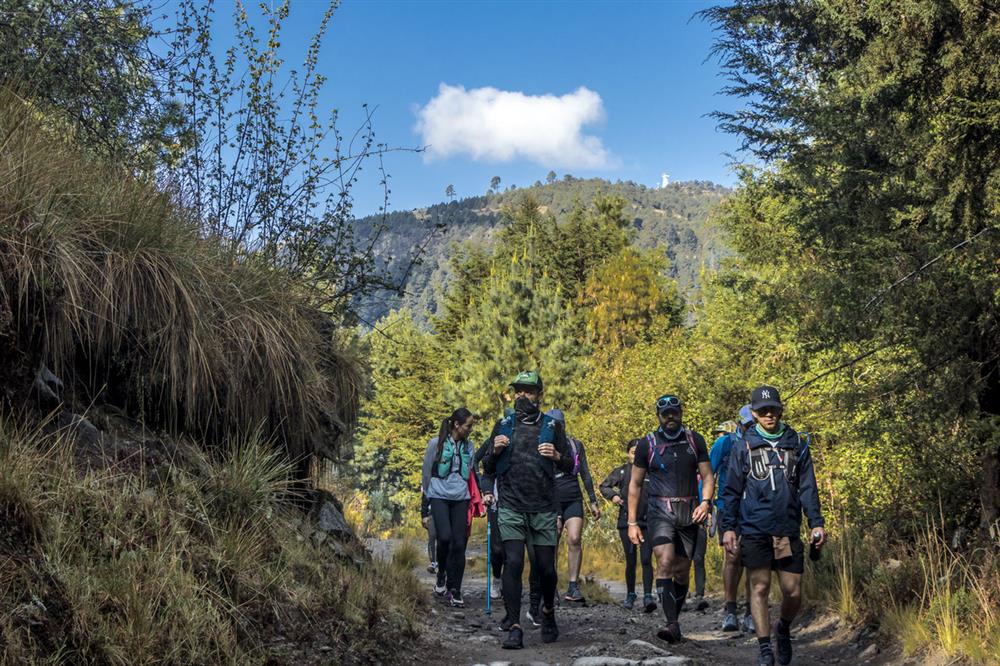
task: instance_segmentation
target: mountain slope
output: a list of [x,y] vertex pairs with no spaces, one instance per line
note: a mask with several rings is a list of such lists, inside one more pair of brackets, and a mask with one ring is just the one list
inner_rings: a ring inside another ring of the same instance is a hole
[[[503,223],[502,208],[530,195],[548,212],[561,219],[577,206],[588,206],[599,194],[618,196],[626,200],[636,233],[636,244],[647,249],[660,248],[669,261],[669,272],[685,290],[695,287],[701,266],[714,267],[727,252],[720,231],[709,222],[710,210],[728,195],[729,189],[706,181],[678,182],[659,189],[633,183],[567,177],[560,181],[438,204],[424,208],[358,219],[356,231],[361,238],[369,238],[378,233],[375,249],[378,260],[389,267],[394,277],[406,284],[403,298],[384,294],[360,304],[360,316],[368,323],[373,323],[392,309],[404,306],[411,308],[419,321],[424,322],[436,311],[438,297],[450,275],[449,257],[454,242],[470,242],[488,247],[493,243],[494,231]],[[417,247],[424,247],[420,263],[412,265],[405,259]]]

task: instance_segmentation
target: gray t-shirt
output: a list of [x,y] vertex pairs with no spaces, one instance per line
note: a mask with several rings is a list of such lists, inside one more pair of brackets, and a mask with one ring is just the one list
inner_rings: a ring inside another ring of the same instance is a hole
[[[434,437],[428,443],[422,467],[422,486],[425,496],[430,499],[454,500],[470,500],[469,483],[460,473],[460,463],[458,455],[452,458],[453,463],[449,475],[442,479],[431,474],[437,452],[438,437]],[[472,443],[465,442],[468,452],[472,454]]]

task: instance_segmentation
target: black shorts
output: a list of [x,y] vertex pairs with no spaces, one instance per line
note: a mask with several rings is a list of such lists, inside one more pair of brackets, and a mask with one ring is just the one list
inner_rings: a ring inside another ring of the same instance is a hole
[[661,545],[670,544],[674,545],[675,556],[689,559],[693,557],[697,538],[697,533],[700,528],[698,524],[693,524],[681,527],[677,526],[675,517],[658,502],[650,502],[647,514],[647,528],[645,536],[654,548]]
[[800,538],[796,537],[790,539],[791,556],[780,558],[775,558],[772,536],[746,535],[740,538],[740,554],[743,566],[749,569],[768,569],[798,574],[802,574],[804,570],[804,547]]
[[583,518],[583,509],[582,500],[579,499],[566,502],[560,502],[559,515],[564,524],[569,518]]

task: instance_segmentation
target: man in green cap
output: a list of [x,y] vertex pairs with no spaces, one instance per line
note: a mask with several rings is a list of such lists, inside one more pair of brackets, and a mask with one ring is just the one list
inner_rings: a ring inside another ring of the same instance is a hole
[[540,411],[543,383],[536,371],[520,372],[511,383],[515,399],[513,412],[496,423],[490,437],[490,449],[483,458],[483,471],[497,479],[499,533],[504,546],[503,597],[508,612],[500,627],[509,633],[502,645],[506,650],[523,648],[523,631],[520,625],[520,605],[522,590],[522,577],[526,544],[534,548],[535,564],[539,569],[543,604],[541,633],[543,642],[550,643],[558,638],[554,602],[557,583],[555,560],[557,537],[557,501],[555,476],[557,472],[572,473],[573,460],[562,423]]

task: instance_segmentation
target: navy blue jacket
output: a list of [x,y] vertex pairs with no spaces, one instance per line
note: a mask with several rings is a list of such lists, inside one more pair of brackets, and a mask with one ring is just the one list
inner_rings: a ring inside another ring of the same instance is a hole
[[[728,467],[721,523],[722,531],[734,531],[740,535],[754,535],[799,537],[802,512],[806,514],[810,529],[824,526],[813,464],[807,442],[801,441],[798,433],[786,425],[784,434],[774,448],[751,425],[740,439],[734,439]],[[784,462],[797,456],[797,461],[791,468],[792,481],[788,480]],[[755,469],[751,469],[753,458],[759,459]],[[763,450],[751,457],[751,451]]]

